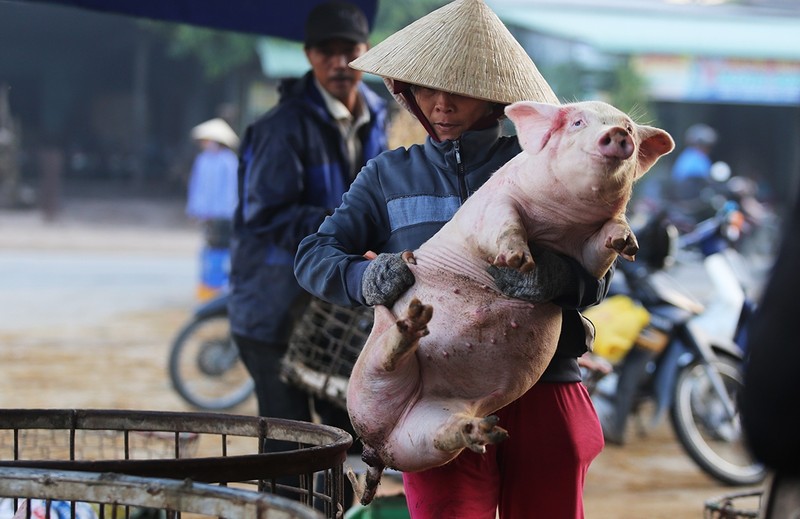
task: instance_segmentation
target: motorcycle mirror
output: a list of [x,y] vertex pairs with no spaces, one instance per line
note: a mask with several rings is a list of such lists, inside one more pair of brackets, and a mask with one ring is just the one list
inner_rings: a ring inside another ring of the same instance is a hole
[[731,170],[730,165],[723,161],[717,161],[712,164],[710,170],[710,175],[712,179],[718,182],[726,182],[731,176]]

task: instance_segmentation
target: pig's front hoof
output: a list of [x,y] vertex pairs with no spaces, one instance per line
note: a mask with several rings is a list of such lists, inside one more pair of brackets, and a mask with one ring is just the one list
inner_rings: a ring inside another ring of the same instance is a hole
[[614,250],[624,258],[630,261],[634,261],[639,249],[638,241],[633,233],[629,232],[621,236],[609,236],[606,241],[606,247]]
[[497,253],[494,259],[489,261],[494,265],[500,267],[510,267],[525,272],[533,269],[535,265],[527,240],[525,230],[514,225],[508,225],[499,234],[497,240]]
[[494,266],[501,267],[510,267],[518,270],[522,272],[527,272],[533,269],[535,265],[535,262],[530,254],[522,251],[508,251],[508,252],[498,254],[491,262]]

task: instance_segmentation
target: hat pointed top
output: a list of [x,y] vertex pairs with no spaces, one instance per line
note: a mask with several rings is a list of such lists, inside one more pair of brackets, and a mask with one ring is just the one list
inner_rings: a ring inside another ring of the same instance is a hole
[[505,104],[523,100],[558,103],[558,99],[531,59],[497,16],[482,0],[456,0],[428,14],[388,37],[351,63],[350,67],[383,77],[444,91]]

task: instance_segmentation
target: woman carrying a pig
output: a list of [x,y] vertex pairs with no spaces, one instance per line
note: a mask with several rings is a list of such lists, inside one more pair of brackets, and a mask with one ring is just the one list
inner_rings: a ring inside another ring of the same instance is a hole
[[[352,67],[381,76],[396,99],[419,120],[429,135],[424,144],[383,153],[364,167],[334,214],[325,220],[318,232],[301,241],[294,270],[301,285],[316,296],[340,305],[389,305],[415,281],[400,254],[415,249],[438,231],[451,217],[468,196],[475,192],[499,167],[521,151],[516,137],[500,136],[504,105],[526,99],[555,103],[559,102],[528,56],[498,18],[481,0],[457,0],[410,24],[353,62]],[[552,301],[563,307],[563,324],[557,352],[541,379],[524,396],[495,413],[509,434],[508,440],[487,446],[485,455],[465,450],[451,462],[432,469],[402,474],[408,509],[413,519],[494,519],[499,512],[500,519],[574,519],[584,517],[582,494],[587,468],[603,447],[603,436],[595,410],[583,385],[577,361],[592,341],[593,331],[576,309],[595,304],[605,296],[611,272],[599,282],[572,259],[543,251],[536,251],[536,268],[526,274],[500,267],[492,275],[503,293],[534,302]],[[363,256],[370,250],[379,254],[370,261]]]

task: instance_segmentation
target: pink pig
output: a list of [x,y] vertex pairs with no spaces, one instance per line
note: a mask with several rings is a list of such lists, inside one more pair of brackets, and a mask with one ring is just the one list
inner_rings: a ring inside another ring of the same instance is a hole
[[599,280],[619,254],[631,261],[639,247],[624,215],[634,182],[675,146],[671,137],[663,130],[634,123],[627,115],[606,103],[594,102],[554,105],[524,101],[507,106],[505,112],[515,125],[523,151],[501,168],[471,197],[442,229],[413,253],[416,263],[409,265],[417,281],[391,308],[376,306],[374,327],[354,367],[348,386],[347,405],[353,426],[364,444],[364,459],[370,467],[361,502],[371,502],[385,466],[404,471],[420,471],[447,463],[466,448],[483,453],[486,444],[500,442],[508,436],[491,414],[521,396],[537,382],[555,351],[561,325],[561,308],[551,303],[535,304],[501,295],[486,269],[491,264],[528,270],[536,267],[528,242],[574,257]]

